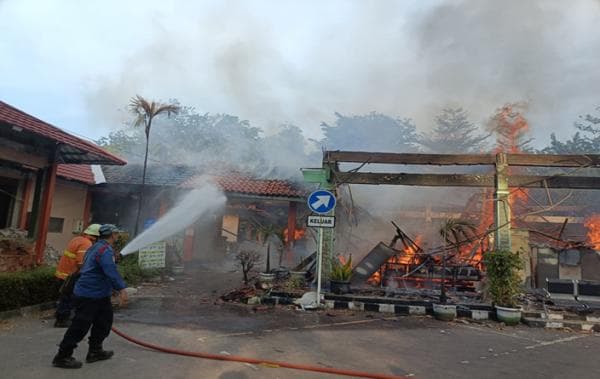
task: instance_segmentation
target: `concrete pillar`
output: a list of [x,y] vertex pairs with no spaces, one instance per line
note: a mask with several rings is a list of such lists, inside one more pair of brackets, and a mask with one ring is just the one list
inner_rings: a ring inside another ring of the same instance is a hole
[[35,250],[37,263],[39,264],[43,263],[44,253],[47,237],[49,223],[56,181],[56,176],[58,164],[54,163],[45,169],[41,202],[39,216],[39,226],[37,234]]
[[495,175],[494,218],[495,233],[494,236],[495,247],[498,251],[511,249],[511,213],[509,201],[508,170],[507,158],[505,153],[498,153],[496,156]]
[[194,224],[186,229],[184,233],[183,252],[183,261],[185,262],[189,262],[193,260],[194,233]]
[[92,193],[89,187],[88,187],[86,191],[86,196],[83,215],[83,226],[84,230],[90,225],[91,219],[92,197]]
[[25,184],[23,192],[21,207],[19,213],[18,228],[24,231],[27,227],[27,215],[30,201],[33,194],[34,186],[34,181],[31,175],[28,173],[25,180]]
[[525,229],[513,229],[511,232],[511,242],[512,244],[511,251],[519,254],[522,264],[519,274],[521,278],[522,284],[529,288],[534,287],[534,281],[532,277],[533,275],[531,249],[529,243],[529,230]]
[[294,246],[296,229],[297,209],[297,203],[291,201],[289,202],[288,213],[287,238],[286,248],[291,250]]

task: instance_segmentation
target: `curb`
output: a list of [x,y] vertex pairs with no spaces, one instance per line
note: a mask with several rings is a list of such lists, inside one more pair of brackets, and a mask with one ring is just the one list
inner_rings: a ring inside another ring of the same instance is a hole
[[0,312],[0,320],[5,320],[18,317],[24,317],[32,314],[33,313],[41,312],[47,310],[54,309],[56,306],[56,302],[52,301],[53,302],[48,302],[27,306],[12,310],[4,311]]
[[[352,301],[324,300],[325,308],[330,309],[343,309],[354,310],[402,315],[417,315],[415,316],[429,315],[433,314],[433,305],[410,305],[379,303],[371,303]],[[457,317],[466,318],[478,321],[490,320],[491,318],[490,312],[486,310],[469,309],[463,306],[457,306]]]
[[589,322],[585,321],[554,320],[551,319],[533,318],[526,317],[522,319],[523,323],[531,327],[535,327],[549,329],[563,329],[567,328],[576,331],[582,331],[586,332],[595,331],[600,331],[600,323]]

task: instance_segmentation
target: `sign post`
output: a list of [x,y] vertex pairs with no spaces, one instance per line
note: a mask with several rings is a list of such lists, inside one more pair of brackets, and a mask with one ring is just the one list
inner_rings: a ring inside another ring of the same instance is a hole
[[166,243],[163,241],[153,243],[139,250],[138,257],[138,264],[140,268],[145,269],[165,268],[166,248]]
[[309,208],[318,215],[312,215],[308,217],[308,226],[318,228],[317,264],[317,304],[321,305],[321,294],[323,255],[323,245],[324,233],[323,228],[333,228],[335,225],[335,216],[325,216],[335,208],[336,203],[336,199],[333,193],[323,190],[319,190],[310,194],[307,202]]

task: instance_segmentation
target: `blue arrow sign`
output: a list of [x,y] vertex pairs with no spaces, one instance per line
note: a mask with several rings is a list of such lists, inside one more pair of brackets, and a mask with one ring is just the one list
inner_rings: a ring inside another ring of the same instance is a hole
[[325,214],[331,211],[335,208],[336,203],[336,199],[333,193],[325,190],[317,190],[310,194],[308,198],[308,205],[311,210],[316,213],[321,214]]

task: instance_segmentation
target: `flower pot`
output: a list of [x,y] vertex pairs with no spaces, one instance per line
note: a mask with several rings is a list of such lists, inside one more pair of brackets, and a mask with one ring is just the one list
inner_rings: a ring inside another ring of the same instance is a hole
[[496,310],[496,314],[498,321],[503,322],[507,325],[516,325],[520,323],[521,317],[521,308],[511,308],[505,307],[495,306]]
[[347,294],[351,292],[350,283],[350,281],[342,281],[330,280],[330,290],[335,294]]
[[275,278],[275,274],[267,273],[259,273],[259,279],[261,283],[269,283],[269,284],[273,282]]
[[457,315],[456,307],[455,305],[439,304],[433,304],[433,309],[434,317],[439,320],[444,321],[451,321],[455,319]]

